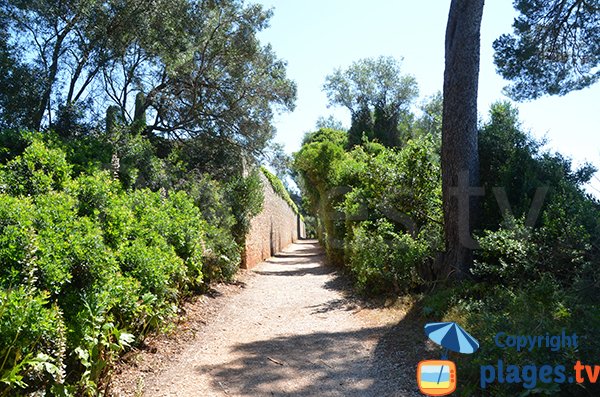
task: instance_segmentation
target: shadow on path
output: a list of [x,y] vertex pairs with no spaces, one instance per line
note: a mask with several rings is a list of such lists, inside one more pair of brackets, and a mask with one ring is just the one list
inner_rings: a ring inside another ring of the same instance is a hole
[[[236,345],[234,351],[239,358],[224,364],[200,367],[196,369],[200,374],[209,374],[215,388],[221,388],[233,395],[262,396],[266,395],[383,397],[388,396],[420,396],[416,383],[416,364],[422,359],[429,358],[426,353],[421,321],[408,318],[393,326],[371,327],[349,332],[317,333],[279,337],[273,339]],[[374,352],[363,354],[369,341],[376,343]],[[309,383],[302,383],[302,378],[310,379]]]
[[[199,375],[208,376],[214,388],[223,390],[227,395],[261,396],[354,396],[358,397],[411,396],[420,396],[416,383],[416,365],[420,360],[429,358],[425,350],[424,321],[419,318],[417,311],[414,307],[404,318],[395,325],[360,326],[357,321],[357,329],[339,332],[318,332],[295,334],[238,344],[232,347],[232,360],[221,364],[199,366],[195,369]],[[267,262],[283,265],[272,270],[254,271],[258,274],[268,276],[280,276],[331,275],[321,288],[340,292],[340,296],[326,302],[305,306],[313,316],[329,316],[340,312],[359,311],[366,306],[374,307],[384,305],[380,302],[367,302],[353,295],[350,281],[335,268],[324,264],[323,250],[313,241],[301,243],[300,249],[293,253],[282,253]],[[287,265],[292,265],[289,270],[281,270]]]

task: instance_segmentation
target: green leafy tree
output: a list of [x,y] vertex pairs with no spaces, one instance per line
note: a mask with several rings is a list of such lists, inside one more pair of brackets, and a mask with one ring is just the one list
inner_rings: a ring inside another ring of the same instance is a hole
[[362,143],[362,135],[372,136],[386,146],[395,146],[399,144],[398,123],[402,114],[408,111],[409,106],[418,93],[417,85],[414,77],[401,74],[400,63],[392,57],[381,57],[374,59],[362,59],[354,63],[344,71],[337,69],[330,75],[326,76],[326,82],[323,87],[331,105],[345,106],[351,112],[352,120],[349,141],[350,145]]
[[562,288],[570,289],[576,284],[575,293],[596,291],[598,247],[597,241],[600,234],[599,204],[597,200],[585,193],[583,185],[589,181],[596,170],[593,166],[586,164],[578,168],[573,168],[571,162],[559,154],[542,151],[543,144],[534,139],[522,130],[516,109],[508,103],[495,103],[490,110],[490,120],[484,124],[479,133],[479,143],[481,175],[487,193],[483,201],[482,235],[473,274],[483,281],[514,286],[541,279],[543,275],[554,277]]
[[307,206],[310,212],[318,217],[317,233],[318,238],[323,242],[329,257],[334,263],[339,265],[343,264],[343,241],[344,237],[343,226],[343,219],[338,219],[338,212],[334,205],[344,197],[338,189],[338,167],[340,163],[346,156],[345,148],[348,137],[346,132],[326,129],[321,129],[305,136],[301,150],[294,155],[294,167],[300,175],[300,186],[307,196]]
[[0,13],[0,88],[0,128],[33,128],[31,122],[36,104],[36,100],[40,93],[41,89],[40,84],[41,80],[38,72],[19,60],[16,53],[15,45],[9,42],[10,34],[8,30],[7,16]]
[[[143,43],[134,43],[126,57],[107,75],[114,92],[111,97],[120,105],[124,114],[129,111],[127,100],[137,88],[146,94],[142,109],[148,113],[147,134],[159,134],[185,140],[209,135],[228,145],[238,145],[254,156],[265,147],[274,134],[272,122],[274,110],[291,110],[294,106],[296,87],[286,76],[285,62],[278,59],[270,46],[262,46],[256,35],[266,27],[272,12],[263,10],[259,5],[244,5],[240,0],[227,0],[219,2],[192,2],[181,15],[176,15],[172,26],[166,34],[170,41],[149,54]],[[121,80],[123,73],[129,77]]]
[[534,99],[544,94],[555,95],[564,95],[573,90],[579,90],[596,82],[600,77],[600,42],[598,38],[600,27],[600,0],[554,0],[548,1],[518,0],[513,2],[519,14],[513,25],[514,30],[512,34],[504,34],[494,42],[495,56],[494,60],[500,74],[505,78],[514,82],[506,90],[510,96],[516,99]]
[[[28,69],[38,74],[40,87],[30,123],[33,129],[39,129],[46,119],[47,124],[51,124],[53,114],[62,106],[69,106],[81,100],[96,77],[100,75],[101,69],[106,63],[109,49],[109,42],[120,30],[112,24],[117,21],[110,17],[116,3],[93,0],[79,0],[70,2],[6,0],[1,4],[0,11],[12,34],[9,40],[14,46],[16,59],[27,60]],[[13,80],[20,76],[12,76]]]
[[330,116],[326,117],[320,116],[314,126],[318,129],[324,128],[336,130],[343,130],[344,128],[342,122],[337,119],[332,115],[328,115]]
[[441,92],[437,92],[437,93],[427,98],[422,104],[420,108],[422,113],[415,122],[416,130],[423,134],[431,136],[440,150],[441,148],[442,123],[443,109],[443,97]]
[[408,140],[401,149],[387,148],[378,142],[365,142],[349,151],[345,151],[347,135],[340,131],[323,129],[306,135],[301,150],[295,154],[295,167],[300,177],[299,184],[307,199],[306,209],[316,217],[317,236],[325,245],[329,259],[334,263],[347,265],[354,275],[359,288],[366,293],[397,292],[406,292],[416,289],[422,280],[420,273],[429,274],[434,252],[440,249],[441,235],[441,185],[439,169],[439,159],[431,136]]
[[[469,188],[479,185],[479,163],[477,145],[477,94],[479,69],[480,33],[483,5],[483,0],[452,0],[446,34],[446,66],[444,76],[444,107],[442,127],[442,163],[446,252],[438,273],[443,274],[456,270],[459,277],[467,276],[472,260],[472,249],[478,245],[470,237],[479,215],[477,195],[482,192]],[[495,42],[496,55],[495,60],[501,74],[515,82],[508,90],[516,99],[536,98],[543,94],[562,94],[588,86],[597,80],[600,75],[598,68],[600,57],[597,37],[598,29],[598,1],[570,0],[538,1],[530,0],[517,0],[514,5],[521,14],[514,22],[515,35],[504,35]]]
[[[0,48],[0,67],[9,72],[3,76],[9,87],[23,87],[24,94],[10,88],[0,102],[0,107],[9,125],[19,121],[34,129],[51,125],[65,134],[80,134],[88,129],[86,123],[99,124],[109,106],[118,105],[121,120],[148,135],[157,135],[185,140],[207,135],[243,148],[248,154],[256,156],[274,135],[272,120],[275,111],[293,109],[296,91],[295,84],[287,78],[285,62],[277,58],[270,46],[262,46],[256,35],[267,26],[271,13],[258,5],[246,5],[240,0],[200,2],[189,0],[134,0],[122,1],[78,0],[70,2],[6,0],[0,3],[3,44]],[[14,117],[10,106],[20,107]],[[78,131],[77,126],[87,127]]]
[[507,102],[500,102],[492,105],[490,109],[490,120],[484,124],[479,133],[479,144],[480,172],[482,184],[487,193],[482,203],[482,219],[480,225],[482,229],[495,230],[502,224],[508,210],[510,210],[511,215],[518,219],[526,217],[533,201],[537,188],[546,186],[551,181],[542,181],[539,176],[540,166],[536,160],[539,155],[540,144],[522,130],[518,116],[518,110]]
[[364,139],[372,140],[375,138],[374,133],[374,125],[372,112],[366,101],[359,106],[357,111],[353,112],[351,118],[351,126],[348,132],[348,148],[351,148],[362,143]]

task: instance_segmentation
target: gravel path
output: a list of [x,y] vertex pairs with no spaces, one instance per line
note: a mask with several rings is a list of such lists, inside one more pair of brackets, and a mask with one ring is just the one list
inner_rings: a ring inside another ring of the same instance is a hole
[[226,297],[218,312],[195,332],[195,336],[160,368],[148,370],[142,385],[133,395],[160,396],[419,396],[414,380],[416,363],[424,357],[425,342],[420,321],[397,309],[369,308],[350,296],[346,279],[324,264],[323,252],[316,242],[308,240],[290,246],[282,253],[254,268],[245,285],[238,293]]

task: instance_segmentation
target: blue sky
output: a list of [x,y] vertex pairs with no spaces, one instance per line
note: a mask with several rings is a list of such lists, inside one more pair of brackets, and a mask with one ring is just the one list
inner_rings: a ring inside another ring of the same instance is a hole
[[[333,115],[348,126],[350,122],[349,113],[342,108],[328,108],[326,96],[322,89],[325,77],[338,67],[345,68],[358,59],[386,55],[402,58],[403,73],[415,76],[419,85],[421,100],[442,89],[444,64],[444,39],[446,22],[450,1],[432,0],[409,1],[393,0],[251,0],[275,11],[269,28],[259,35],[263,43],[271,43],[278,56],[288,62],[288,76],[298,84],[298,95],[296,111],[276,116],[277,142],[284,144],[288,153],[298,150],[304,133],[313,129],[318,116]],[[588,161],[600,169],[600,82],[592,87],[560,97],[546,97],[530,102],[517,104],[524,127],[538,137],[546,137],[549,141],[547,148],[561,153],[573,159],[574,165]],[[481,119],[486,119],[490,104],[498,100],[507,100],[501,89],[507,84],[496,72],[493,63],[492,43],[501,34],[510,32],[515,13],[510,0],[486,2],[482,24],[480,85],[479,90],[479,111]],[[600,197],[600,179],[594,179],[591,189]]]

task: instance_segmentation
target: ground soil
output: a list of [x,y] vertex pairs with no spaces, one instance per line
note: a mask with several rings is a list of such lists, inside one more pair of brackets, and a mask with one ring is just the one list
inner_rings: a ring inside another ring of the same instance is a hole
[[418,361],[436,356],[423,333],[424,319],[419,318],[418,309],[409,302],[374,302],[358,298],[352,292],[347,278],[336,269],[327,265],[322,249],[315,241],[308,240],[289,246],[286,250],[250,271],[241,272],[237,283],[217,286],[211,292],[184,306],[182,318],[169,334],[149,338],[143,348],[127,353],[113,376],[108,394],[115,396],[364,396],[420,396],[415,380]]

